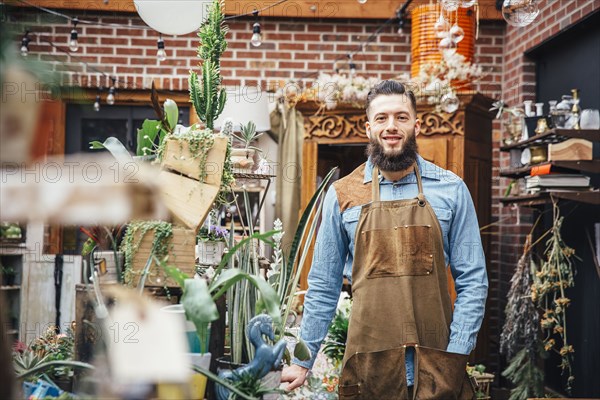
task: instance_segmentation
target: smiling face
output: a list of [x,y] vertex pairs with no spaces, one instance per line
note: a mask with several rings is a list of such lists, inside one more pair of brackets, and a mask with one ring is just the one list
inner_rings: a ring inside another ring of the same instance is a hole
[[368,110],[368,120],[366,123],[366,132],[369,139],[377,141],[383,148],[385,155],[394,156],[400,154],[406,142],[418,133],[420,129],[420,121],[417,119],[415,110],[413,110],[409,98],[405,95],[394,94],[392,95],[381,95],[376,97],[371,103]]
[[374,164],[384,171],[399,171],[410,167],[416,159],[416,136],[420,130],[420,123],[407,95],[403,94],[392,94],[390,95],[379,95],[372,100],[367,111],[368,120],[366,124],[366,132],[370,142],[367,151]]

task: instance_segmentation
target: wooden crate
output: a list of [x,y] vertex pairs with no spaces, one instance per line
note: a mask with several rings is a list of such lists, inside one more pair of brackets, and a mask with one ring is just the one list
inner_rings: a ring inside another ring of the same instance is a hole
[[[176,267],[191,277],[195,274],[195,256],[196,234],[195,230],[188,229],[173,226],[173,234],[169,246],[168,265]],[[150,255],[155,232],[149,230],[143,238],[133,257],[131,268],[125,275],[125,283],[130,285],[136,287]],[[171,279],[167,277],[162,268],[153,262],[148,275],[146,278],[145,286],[158,286],[177,287],[178,285]],[[132,243],[138,243],[140,232],[136,232]]]
[[[164,155],[162,162],[162,168],[178,172],[198,181],[200,180],[200,163],[198,158],[193,156],[190,151],[188,142],[174,139],[168,139],[165,143]],[[228,139],[224,137],[216,136],[213,147],[208,152],[205,168],[206,176],[204,184],[220,186],[222,174],[223,170]]]

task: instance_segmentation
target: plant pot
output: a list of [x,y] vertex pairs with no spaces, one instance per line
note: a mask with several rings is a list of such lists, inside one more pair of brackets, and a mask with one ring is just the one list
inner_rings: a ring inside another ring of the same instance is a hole
[[[172,231],[172,235],[169,245],[169,256],[168,261],[169,265],[174,265],[189,276],[195,275],[195,255],[196,233],[194,230],[177,227],[173,227]],[[152,230],[147,232],[142,239],[138,248],[133,257],[130,270],[126,271],[124,275],[124,283],[134,287],[138,285],[142,273],[150,256],[154,237],[154,231]],[[145,286],[157,286],[178,287],[178,284],[166,276],[164,270],[153,262],[145,282]],[[138,244],[140,232],[137,232],[134,237],[133,242]]]
[[182,332],[186,337],[190,353],[195,354],[204,354],[208,352],[208,345],[210,341],[210,335],[211,329],[209,324],[204,336],[204,343],[202,343],[197,333],[195,325],[190,321],[187,320],[185,316],[185,311],[182,304],[176,304],[167,306],[161,308],[162,312],[174,314],[178,315],[180,319]]
[[[205,375],[195,372],[194,372],[191,378],[191,400],[200,400],[204,399],[207,383],[207,378]],[[189,353],[190,360],[192,365],[199,367],[209,371],[211,359],[211,353],[198,354],[196,353]]]
[[233,167],[234,172],[239,173],[253,173],[255,161],[254,163],[255,149],[239,149],[233,148],[231,151],[231,160]]
[[225,249],[225,242],[221,241],[206,241],[200,240],[196,247],[196,258],[200,264],[205,265],[209,265],[213,266],[218,265],[221,261],[223,253]]

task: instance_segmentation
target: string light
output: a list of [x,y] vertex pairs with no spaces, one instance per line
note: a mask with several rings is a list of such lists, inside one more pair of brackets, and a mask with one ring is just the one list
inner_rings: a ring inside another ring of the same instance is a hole
[[23,57],[27,57],[29,53],[29,49],[28,47],[29,43],[31,40],[29,37],[29,31],[26,31],[22,39],[21,44],[21,49],[20,47],[21,54]]
[[78,33],[76,29],[77,24],[79,21],[77,17],[74,17],[72,21],[73,25],[73,29],[71,30],[69,44],[69,49],[75,53],[78,49]]
[[157,49],[158,47],[157,54],[157,58],[159,62],[165,61],[167,58],[167,54],[165,50],[165,46],[164,41],[162,38],[162,35],[159,35],[159,39],[157,41]]
[[353,60],[353,58],[351,54],[348,54],[347,56],[348,60],[349,72],[350,77],[353,78],[356,74],[356,65]]
[[115,96],[116,90],[114,86],[115,84],[116,78],[112,77],[110,78],[112,81],[112,85],[110,86],[106,100],[107,104],[110,105],[114,105],[115,101]]
[[98,88],[98,92],[93,106],[94,111],[99,112],[101,108],[100,102],[101,100],[100,94],[102,89],[100,88]]
[[259,22],[258,21],[258,11],[254,11],[253,15],[255,16],[255,23],[253,24],[252,35],[250,43],[253,45],[251,46],[257,47],[261,46],[262,42],[261,27]]

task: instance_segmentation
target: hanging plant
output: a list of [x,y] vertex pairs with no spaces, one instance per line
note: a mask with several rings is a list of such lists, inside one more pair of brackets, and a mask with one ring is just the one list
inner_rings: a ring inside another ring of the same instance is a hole
[[154,232],[154,237],[152,243],[150,255],[154,255],[156,259],[163,260],[168,254],[170,247],[173,234],[173,229],[172,224],[164,221],[132,221],[128,226],[121,245],[121,250],[124,254],[125,259],[123,277],[123,281],[131,285],[136,275],[140,275],[143,271],[133,271],[133,261],[145,236],[149,232]]
[[560,210],[555,201],[553,205],[554,217],[550,238],[546,241],[545,260],[535,274],[532,289],[532,299],[543,312],[543,316],[540,323],[545,334],[544,343],[544,349],[548,352],[553,350],[559,353],[562,359],[560,366],[564,374],[568,376],[566,389],[570,393],[574,379],[572,367],[574,350],[573,346],[569,344],[567,333],[567,309],[571,300],[565,295],[565,289],[574,286],[574,275],[572,258],[576,252],[564,242],[561,235],[561,229],[564,218],[560,216]]

